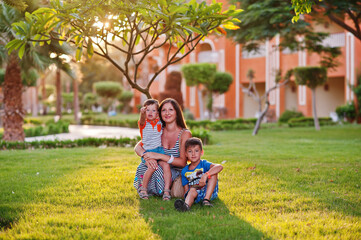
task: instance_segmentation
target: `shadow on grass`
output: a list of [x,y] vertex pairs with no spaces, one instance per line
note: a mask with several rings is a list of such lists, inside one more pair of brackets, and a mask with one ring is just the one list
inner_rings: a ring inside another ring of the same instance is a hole
[[148,200],[140,200],[140,212],[146,221],[151,227],[153,232],[158,235],[163,239],[272,239],[253,227],[248,223],[231,214],[230,213],[227,207],[221,200],[217,199],[212,202],[214,206],[213,208],[202,207],[200,204],[193,205],[191,211],[187,212],[179,212],[175,210],[174,205],[175,198],[165,203],[160,197],[153,197]]

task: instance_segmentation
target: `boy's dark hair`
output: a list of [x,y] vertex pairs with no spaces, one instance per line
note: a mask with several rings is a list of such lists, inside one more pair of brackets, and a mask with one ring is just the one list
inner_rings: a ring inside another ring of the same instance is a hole
[[202,151],[203,149],[203,147],[201,139],[194,137],[187,139],[185,143],[185,149],[186,151],[189,147],[193,146],[197,146],[198,145]]
[[158,110],[159,107],[159,103],[158,100],[154,99],[146,99],[148,100],[144,101],[143,106],[144,107],[155,104]]

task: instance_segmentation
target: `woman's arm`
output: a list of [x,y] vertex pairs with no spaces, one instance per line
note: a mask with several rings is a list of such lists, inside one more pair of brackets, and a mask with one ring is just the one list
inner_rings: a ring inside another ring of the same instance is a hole
[[182,167],[182,168],[186,166],[187,162],[185,154],[185,144],[186,140],[192,137],[191,133],[189,130],[185,130],[181,135],[180,140],[180,145],[179,147],[180,155],[178,158],[174,158],[172,165],[178,167]]
[[145,153],[144,155],[145,150],[144,149],[141,145],[141,141],[139,141],[136,145],[134,149],[135,153],[139,156],[144,158],[143,159],[147,162],[147,166],[153,168],[153,169],[157,169],[158,168],[158,164],[156,160],[157,159],[151,158],[147,158],[147,159],[144,157]]
[[139,141],[136,145],[134,149],[135,153],[139,156],[142,157],[145,151],[143,147],[141,145],[141,141]]
[[[191,137],[191,132],[187,130],[181,134],[180,140],[180,144],[179,148],[180,152],[180,156],[178,157],[172,157],[174,158],[172,162],[170,164],[177,167],[182,167],[182,168],[186,166],[185,148],[185,141],[189,138]],[[150,159],[154,159],[163,161],[168,162],[170,159],[171,161],[171,156],[164,154],[156,153],[152,152],[148,152],[144,154],[143,155],[144,160],[148,161]]]

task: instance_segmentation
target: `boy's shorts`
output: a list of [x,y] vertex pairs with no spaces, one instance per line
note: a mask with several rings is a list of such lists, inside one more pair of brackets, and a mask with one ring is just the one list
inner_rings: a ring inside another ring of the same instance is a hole
[[[198,194],[194,202],[197,203],[202,202],[206,195],[207,185],[200,189],[197,189],[197,192]],[[213,192],[210,199],[208,200],[213,200],[218,197],[218,180],[217,183]],[[185,193],[184,198],[185,199],[187,197],[189,190]]]
[[[163,147],[157,147],[157,148],[146,150],[144,151],[147,152],[153,152],[158,153],[165,154]],[[143,157],[141,157],[141,161],[144,163],[145,163],[145,159],[144,161]]]

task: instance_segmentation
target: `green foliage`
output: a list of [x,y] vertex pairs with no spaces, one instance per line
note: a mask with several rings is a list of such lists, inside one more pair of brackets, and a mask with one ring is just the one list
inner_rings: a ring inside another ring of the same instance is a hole
[[89,109],[92,106],[97,102],[97,96],[94,94],[90,92],[89,92],[85,94],[83,98],[83,104],[85,107]]
[[108,60],[96,55],[91,58],[86,58],[85,61],[80,62],[80,70],[82,74],[82,80],[79,86],[79,91],[84,93],[92,92],[93,88],[93,83],[101,81],[110,81],[122,83],[123,75],[116,67],[111,64]]
[[361,117],[361,74],[359,77],[358,75],[357,85],[355,86],[351,86],[352,91],[355,93],[357,100],[358,110],[357,108],[358,116]]
[[[139,140],[139,138],[135,138],[131,139],[131,138],[126,137],[124,138],[87,138],[72,140],[46,140],[27,142],[12,142],[0,141],[0,150],[4,150],[27,149],[45,149],[64,148],[87,147],[91,146],[93,147],[106,146],[113,147],[117,147],[134,146]],[[41,128],[36,128],[36,130]]]
[[26,70],[21,72],[21,74],[22,82],[23,86],[32,87],[32,86],[36,86],[39,75],[37,70],[33,68]]
[[57,88],[53,85],[45,85],[45,91],[46,95],[45,97],[46,99],[50,97],[50,95],[54,94],[56,89]]
[[352,102],[353,103],[348,103],[344,105],[340,106],[337,107],[336,110],[335,110],[339,118],[339,119],[343,120],[342,119],[346,118],[351,122],[353,121],[356,116],[356,109],[354,103]]
[[253,118],[247,119],[237,118],[239,119],[222,120],[218,120],[214,121],[206,120],[198,121],[192,120],[188,120],[186,121],[187,125],[190,129],[195,129],[200,128],[208,130],[216,131],[225,130],[235,130],[248,129],[252,129],[256,123],[257,119]]
[[5,73],[6,70],[4,69],[0,69],[0,87],[2,85],[4,81]]
[[215,76],[214,81],[210,86],[210,90],[214,92],[219,92],[217,93],[222,94],[228,91],[229,88],[233,81],[233,77],[230,73],[224,72],[216,72]]
[[39,125],[43,124],[42,120],[38,118],[24,118],[24,123],[26,124],[30,124]]
[[[55,134],[64,133],[68,133],[69,131],[69,123],[65,121],[59,121],[56,123],[53,122],[53,120],[46,125],[47,126],[42,126],[40,125],[35,127],[24,129],[25,136],[28,137],[32,137],[48,135]],[[29,119],[31,120],[30,121],[28,120],[30,123],[34,123],[34,120]],[[35,121],[36,124],[39,124],[36,120]]]
[[210,131],[203,128],[196,128],[191,130],[192,136],[192,137],[196,137],[201,139],[204,145],[210,144],[211,142],[211,136]]
[[125,103],[129,103],[132,99],[134,95],[135,94],[131,91],[124,91],[119,95],[118,100]]
[[[231,0],[232,3],[238,3],[245,11],[240,13],[237,17],[242,21],[236,25],[240,27],[237,31],[229,31],[227,36],[232,37],[234,41],[242,44],[242,50],[250,52],[258,51],[261,44],[270,39],[279,36],[280,41],[279,45],[280,49],[288,49],[294,51],[304,49],[310,52],[317,53],[321,58],[320,64],[330,67],[334,67],[337,63],[334,59],[341,53],[339,48],[331,48],[323,45],[322,42],[328,35],[328,33],[319,32],[315,32],[307,19],[301,19],[295,23],[291,23],[290,19],[293,17],[293,9],[289,1],[265,1],[243,0]],[[317,21],[317,15],[313,20]],[[305,37],[300,39],[299,36]]]
[[194,64],[186,64],[182,65],[182,69],[181,70],[188,86],[196,86],[200,84],[205,85],[208,90],[209,86],[211,86],[214,81],[216,73],[216,66],[215,64],[205,63],[198,63]]
[[74,100],[74,93],[72,92],[68,93],[64,92],[62,94],[63,103],[65,107],[68,103],[72,103]]
[[[289,127],[309,127],[314,125],[314,119],[311,117],[300,117],[298,118],[293,118],[289,119],[288,123]],[[338,123],[333,122],[331,118],[327,117],[323,117],[325,118],[318,118],[320,126],[330,125],[334,125]]]
[[94,83],[94,87],[97,94],[102,97],[109,98],[114,98],[122,92],[122,87],[120,83],[109,81],[105,81],[101,82],[98,82]]
[[[342,28],[353,34],[357,38],[361,41],[361,33],[359,30],[359,26],[361,19],[361,15],[359,14],[361,11],[361,6],[359,0],[348,0],[348,1],[330,0],[324,1],[320,0],[292,0],[292,6],[296,15],[292,19],[293,22],[298,20],[300,14],[310,13],[311,7],[315,9],[315,15],[319,17],[319,14],[323,14],[323,19],[321,19],[321,23],[327,21],[327,19]],[[341,16],[345,16],[350,19],[353,21],[345,23]]]
[[[215,1],[208,6],[205,2],[199,3],[195,1],[186,2],[182,0],[166,1],[150,1],[146,0],[132,1],[98,1],[90,0],[85,3],[81,1],[72,1],[68,2],[52,1],[52,8],[41,8],[31,14],[26,14],[26,21],[18,22],[13,25],[13,30],[21,37],[8,43],[7,48],[11,51],[21,48],[26,42],[31,41],[36,45],[50,44],[52,40],[71,43],[76,49],[75,58],[80,61],[84,52],[91,58],[94,53],[109,60],[125,77],[130,85],[150,97],[149,88],[156,78],[168,65],[176,63],[188,55],[203,38],[212,32],[221,32],[220,27],[231,29],[237,28],[234,23],[240,21],[232,18],[241,11],[231,5],[226,11],[222,11],[222,4]],[[165,64],[160,67],[146,86],[142,86],[137,83],[137,73],[145,57],[153,51],[157,51],[161,46],[168,47]],[[123,56],[124,61],[119,61],[118,56]],[[134,68],[134,74],[129,69]],[[93,50],[96,44],[97,51]],[[176,46],[175,51],[171,50]],[[93,39],[97,39],[95,43]]]
[[301,85],[305,85],[311,89],[315,89],[317,86],[322,85],[327,81],[327,69],[323,67],[311,66],[308,66],[304,67],[296,67],[293,72],[295,77],[295,80],[296,84]]
[[287,111],[284,111],[281,115],[278,120],[278,122],[282,123],[286,123],[292,118],[297,118],[302,117],[304,116],[302,112],[295,111],[289,110],[285,110]]
[[[292,0],[292,8],[293,8],[296,15],[292,18],[292,21],[293,23],[298,21],[300,16],[300,14],[307,14],[311,12],[312,8],[312,7],[315,3],[315,1],[311,0]],[[318,0],[321,1],[323,0]]]

